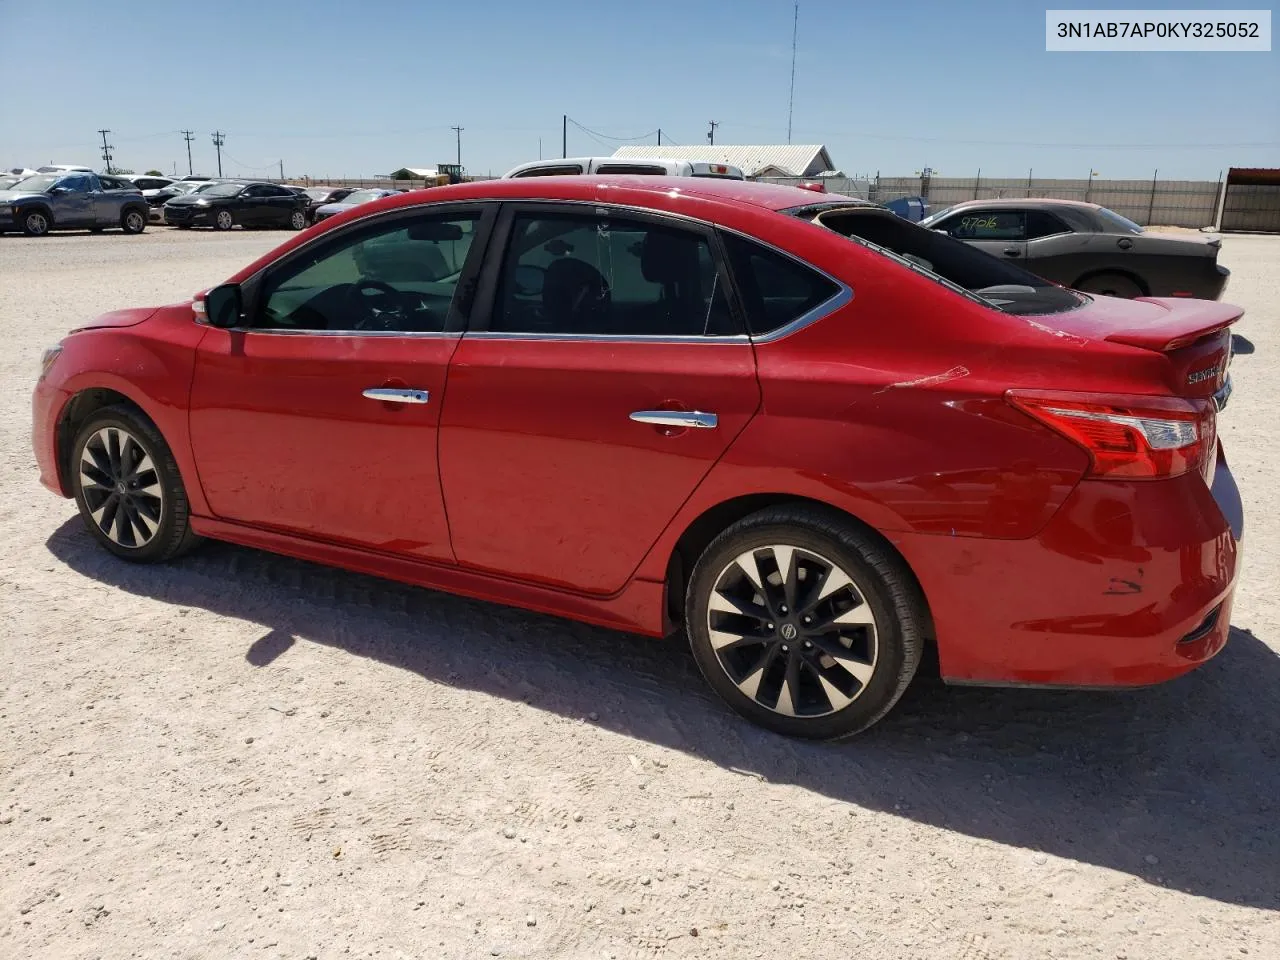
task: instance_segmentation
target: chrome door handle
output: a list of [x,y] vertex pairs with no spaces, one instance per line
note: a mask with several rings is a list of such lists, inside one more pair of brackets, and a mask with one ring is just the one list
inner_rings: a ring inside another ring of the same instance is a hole
[[661,426],[684,428],[715,429],[718,424],[717,414],[693,411],[647,410],[630,413],[630,419],[636,422]]
[[383,402],[413,404],[425,404],[429,402],[429,394],[427,390],[387,388],[368,388],[363,391],[363,397]]

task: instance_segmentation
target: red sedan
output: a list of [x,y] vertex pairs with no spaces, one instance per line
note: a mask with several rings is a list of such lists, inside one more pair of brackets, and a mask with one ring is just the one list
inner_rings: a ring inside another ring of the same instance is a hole
[[1217,654],[1227,639],[1242,525],[1238,493],[1216,437],[1215,419],[1228,391],[1229,331],[1241,309],[1213,302],[1095,297],[1064,289],[871,204],[790,188],[723,180],[568,177],[465,184],[375,201],[299,235],[190,304],[109,312],[47,352],[34,399],[34,448],[44,484],[76,502],[91,535],[123,560],[168,561],[207,537],[657,637],[683,628],[706,679],[740,713],[783,734],[834,739],[866,728],[892,708],[932,643],[945,679],[955,683],[1126,686],[1172,679]]

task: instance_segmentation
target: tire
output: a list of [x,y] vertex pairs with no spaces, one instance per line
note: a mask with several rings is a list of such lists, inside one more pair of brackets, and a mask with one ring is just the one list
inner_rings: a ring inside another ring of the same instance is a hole
[[23,232],[28,236],[46,236],[52,227],[52,219],[49,213],[41,209],[26,210],[22,215]]
[[192,224],[178,224],[176,225],[179,230],[188,230],[192,229]]
[[306,229],[308,225],[306,212],[299,210],[294,210],[291,214],[289,228],[295,231]]
[[111,553],[130,562],[151,563],[171,560],[195,546],[201,539],[189,529],[189,504],[175,459],[159,431],[133,408],[124,405],[107,407],[95,412],[80,429],[73,444],[70,471],[75,500],[84,523],[96,540]]
[[221,231],[228,231],[232,229],[234,225],[234,218],[230,211],[225,209],[216,211],[213,221],[214,228]]
[[125,234],[135,235],[143,232],[146,228],[148,221],[147,214],[135,208],[128,208],[122,212],[120,226]]
[[[909,569],[890,549],[834,511],[798,505],[766,509],[740,520],[713,540],[694,566],[685,599],[685,624],[693,655],[705,679],[734,710],[761,726],[783,735],[822,740],[842,739],[863,731],[885,715],[904,693],[919,663],[929,622],[927,606]],[[783,564],[788,567],[788,588],[775,581]]]
[[1088,293],[1130,299],[1144,295],[1142,288],[1131,278],[1123,274],[1111,272],[1106,272],[1084,278],[1075,285],[1076,289]]

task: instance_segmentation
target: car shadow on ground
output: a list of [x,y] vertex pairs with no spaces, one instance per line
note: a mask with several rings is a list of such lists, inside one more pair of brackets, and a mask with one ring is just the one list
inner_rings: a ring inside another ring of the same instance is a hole
[[922,672],[895,711],[872,730],[847,744],[796,742],[759,730],[727,711],[704,685],[683,644],[638,637],[414,588],[225,544],[210,543],[172,565],[140,568],[102,552],[74,517],[48,538],[50,552],[80,574],[138,595],[259,623],[266,629],[244,654],[256,668],[268,668],[300,642],[320,643],[413,672],[428,680],[515,700],[577,719],[596,713],[600,725],[768,782],[793,784],[840,801],[976,837],[1118,870],[1165,886],[1225,902],[1280,911],[1280,834],[1273,821],[1280,804],[1280,715],[1276,709],[1280,656],[1248,632],[1234,628],[1225,652],[1200,670],[1160,687],[1128,692],[1063,692],[950,688]]

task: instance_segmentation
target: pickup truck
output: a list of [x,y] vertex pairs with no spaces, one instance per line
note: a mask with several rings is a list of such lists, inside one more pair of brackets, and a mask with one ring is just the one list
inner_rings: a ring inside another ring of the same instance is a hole
[[148,221],[148,206],[140,191],[132,183],[116,177],[83,172],[39,174],[29,177],[0,192],[0,233],[19,230],[30,236],[42,236],[54,229],[89,229],[92,233],[117,227],[127,234],[139,234],[145,229]]

